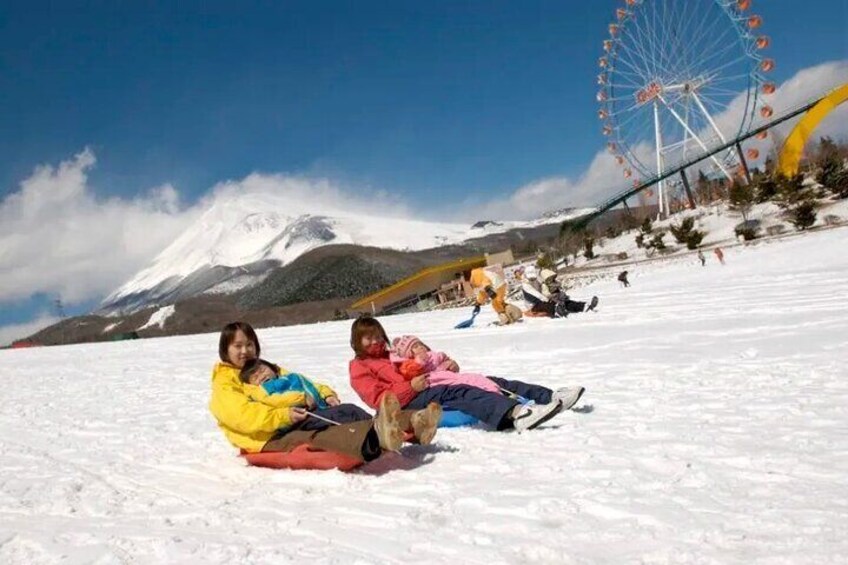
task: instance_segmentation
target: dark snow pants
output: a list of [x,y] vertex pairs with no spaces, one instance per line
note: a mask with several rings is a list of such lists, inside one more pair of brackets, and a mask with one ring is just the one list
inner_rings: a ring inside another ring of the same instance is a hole
[[561,294],[557,298],[557,302],[563,305],[565,309],[568,313],[579,313],[585,310],[586,303],[584,302],[571,300],[567,295]]
[[414,410],[423,409],[431,402],[436,402],[446,410],[458,410],[476,418],[491,428],[498,430],[512,428],[511,410],[517,405],[517,401],[506,396],[471,386],[463,385],[453,386],[441,385],[428,388],[418,393],[404,408]]
[[284,452],[289,451],[302,444],[308,444],[318,449],[335,452],[365,461],[370,461],[379,457],[382,452],[377,434],[373,427],[372,416],[358,406],[350,404],[340,404],[342,405],[309,411],[342,424],[338,425],[331,424],[310,416],[302,422],[284,430],[263,446],[262,452]]
[[530,400],[534,401],[538,404],[547,404],[551,402],[553,391],[543,386],[526,383],[519,381],[512,381],[497,377],[488,376],[489,379],[497,384],[501,388]]

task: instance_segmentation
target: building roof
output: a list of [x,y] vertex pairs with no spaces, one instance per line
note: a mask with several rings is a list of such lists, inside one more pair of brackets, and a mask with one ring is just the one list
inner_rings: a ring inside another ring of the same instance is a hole
[[486,265],[486,257],[482,257],[467,258],[426,268],[390,286],[362,298],[350,306],[354,309],[365,306],[398,290],[427,276],[447,271],[459,269],[466,270],[484,266]]

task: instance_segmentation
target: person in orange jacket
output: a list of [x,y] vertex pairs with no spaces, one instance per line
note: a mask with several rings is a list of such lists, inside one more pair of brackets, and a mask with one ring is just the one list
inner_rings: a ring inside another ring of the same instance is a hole
[[491,300],[492,306],[502,324],[509,324],[520,320],[522,316],[520,309],[505,302],[506,293],[508,288],[502,266],[498,265],[480,267],[471,271],[470,278],[470,283],[476,294],[476,305],[474,309],[475,314],[479,312],[481,306]]

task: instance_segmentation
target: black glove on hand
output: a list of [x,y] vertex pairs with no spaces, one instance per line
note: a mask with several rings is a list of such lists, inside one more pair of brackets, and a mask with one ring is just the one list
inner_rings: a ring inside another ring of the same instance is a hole
[[481,306],[478,304],[477,303],[474,307],[473,311],[473,315],[478,315],[481,310]]
[[494,299],[497,295],[497,292],[490,286],[486,286],[484,290],[490,299]]

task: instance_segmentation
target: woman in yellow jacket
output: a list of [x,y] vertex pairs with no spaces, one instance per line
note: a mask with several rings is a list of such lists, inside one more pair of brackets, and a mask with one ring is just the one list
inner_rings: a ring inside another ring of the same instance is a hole
[[[260,351],[259,340],[253,328],[245,322],[232,322],[222,330],[219,342],[219,356],[221,361],[213,367],[210,409],[228,440],[235,446],[248,453],[263,452],[287,452],[302,444],[307,444],[318,449],[340,453],[366,461],[374,460],[385,450],[397,451],[403,441],[404,431],[409,430],[418,436],[412,425],[413,419],[419,426],[419,432],[426,431],[430,440],[437,422],[430,421],[431,412],[423,411],[419,416],[402,410],[395,395],[385,395],[380,404],[378,415],[373,420],[367,412],[352,404],[342,404],[333,390],[325,385],[308,382],[328,407],[321,411],[321,415],[341,425],[336,425],[312,416],[303,409],[313,405],[305,391],[290,391],[279,394],[268,394],[264,387],[242,382],[240,372],[249,361],[258,358]],[[280,373],[289,374],[284,368]]]
[[503,324],[509,324],[522,318],[521,309],[506,303],[505,299],[508,288],[503,270],[500,264],[472,269],[470,276],[470,283],[476,295],[477,303],[474,310],[475,314],[479,312],[481,306],[491,299],[493,309],[498,315],[499,321]]

